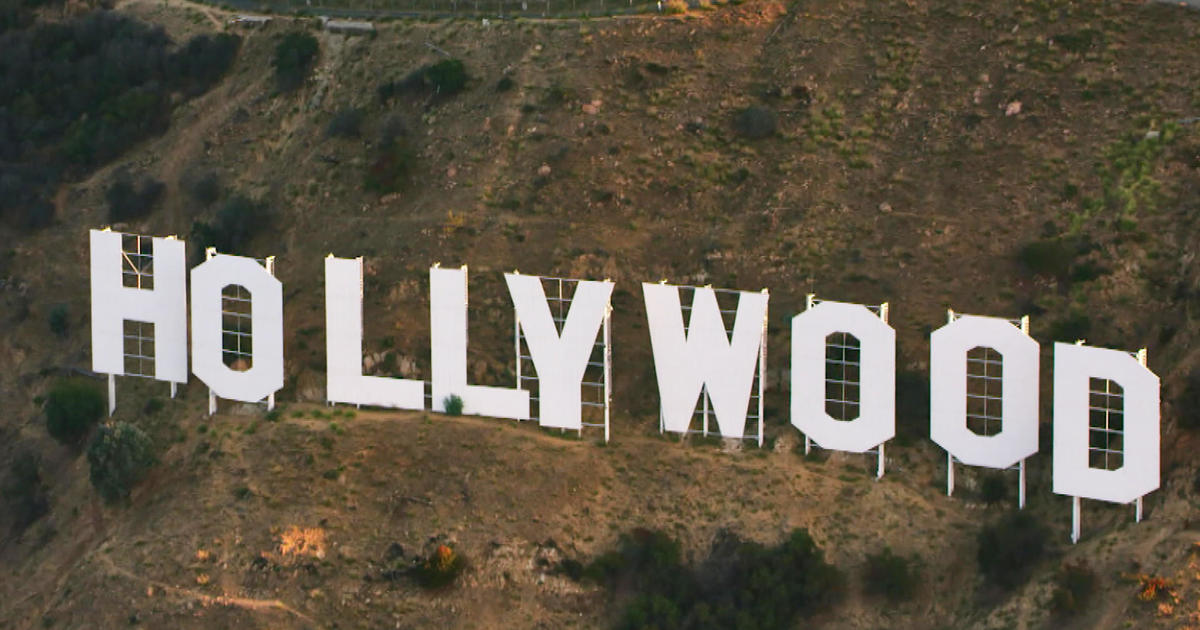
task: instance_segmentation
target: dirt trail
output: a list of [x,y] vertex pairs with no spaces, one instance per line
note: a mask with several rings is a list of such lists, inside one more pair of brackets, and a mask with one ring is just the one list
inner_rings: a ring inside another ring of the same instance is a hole
[[195,601],[207,606],[218,606],[235,607],[258,613],[284,612],[319,627],[321,626],[314,619],[276,599],[271,600],[225,596],[212,596],[189,589],[171,586],[161,582],[143,577],[116,565],[108,555],[100,554],[98,558],[110,573],[159,590],[165,593]]

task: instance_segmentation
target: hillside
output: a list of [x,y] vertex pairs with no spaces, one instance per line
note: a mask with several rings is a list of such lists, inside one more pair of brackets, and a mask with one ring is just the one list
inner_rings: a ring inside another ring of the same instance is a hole
[[[26,449],[39,453],[51,509],[22,532],[0,518],[0,628],[84,627],[609,627],[620,612],[603,587],[555,572],[565,558],[584,562],[614,548],[620,534],[639,527],[665,531],[700,563],[722,529],[771,545],[803,526],[848,579],[844,599],[805,621],[827,628],[1183,627],[1198,624],[1197,532],[1200,327],[1200,11],[1161,3],[969,0],[749,2],[680,15],[585,20],[382,22],[372,37],[331,36],[309,20],[278,17],[265,29],[234,28],[223,9],[176,0],[126,0],[115,11],[162,27],[174,42],[227,29],[242,37],[231,69],[209,89],[176,102],[164,129],[102,165],[63,176],[50,227],[0,226],[9,244],[0,265],[1,462]],[[57,378],[89,368],[87,229],[110,224],[105,191],[124,174],[165,184],[152,213],[114,227],[144,234],[185,236],[197,261],[204,231],[239,194],[264,211],[264,228],[247,227],[234,253],[276,257],[285,300],[287,380],[278,415],[227,402],[215,418],[205,418],[206,391],[194,377],[175,402],[163,384],[120,378],[118,418],[140,426],[155,440],[160,463],[125,506],[105,506],[89,484],[87,458],[48,437],[40,401]],[[430,264],[471,265],[470,366],[476,384],[512,384],[512,318],[503,271],[615,281],[613,444],[606,446],[499,420],[324,407],[323,257],[329,254],[367,257],[364,351],[380,373],[429,378],[428,271]],[[945,497],[945,453],[928,440],[928,333],[946,321],[946,310],[1010,317],[1029,314],[1042,350],[1042,451],[1030,460],[1029,511],[1048,527],[1048,552],[1027,583],[1007,591],[986,583],[976,563],[977,534],[1014,502],[990,506],[982,498],[983,472],[960,467],[957,496]],[[659,437],[654,379],[639,282],[660,280],[771,292],[767,448]],[[1163,485],[1146,499],[1147,521],[1134,525],[1131,507],[1085,503],[1083,542],[1069,546],[1070,501],[1050,493],[1050,342],[1075,340],[1133,350],[1144,346],[1163,385]],[[899,435],[888,447],[888,474],[874,483],[869,457],[833,453],[805,458],[787,415],[788,331],[807,294],[872,304],[888,301],[898,341]],[[449,541],[470,563],[457,585],[433,593],[383,575],[398,553],[428,555],[435,541]],[[913,600],[893,605],[862,592],[863,558],[885,546],[918,558],[922,579]],[[293,92],[278,89],[271,63],[276,46],[295,29],[311,31],[321,46],[312,74]],[[1050,614],[1058,567],[1085,558],[1097,577],[1091,604],[1067,618]],[[413,71],[449,58],[461,60],[469,78],[462,92],[446,95],[404,81]],[[1169,577],[1174,596],[1140,601],[1138,574]],[[378,174],[401,163],[394,192],[379,192]],[[194,182],[212,175],[216,197],[198,196]],[[40,12],[42,20],[65,20],[82,6]],[[64,306],[67,330],[54,335],[46,324]]]

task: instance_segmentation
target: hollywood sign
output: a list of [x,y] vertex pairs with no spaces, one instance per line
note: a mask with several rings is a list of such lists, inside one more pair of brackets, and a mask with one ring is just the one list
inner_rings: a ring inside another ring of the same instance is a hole
[[[605,440],[609,431],[612,281],[557,280],[558,295],[548,298],[543,277],[514,273],[503,274],[515,311],[516,388],[471,385],[467,376],[467,269],[430,268],[431,409],[441,413],[454,396],[461,400],[463,413],[521,420],[533,418],[529,382],[537,381],[537,421],[543,426],[583,431],[584,385],[601,387]],[[660,400],[660,429],[680,433],[691,432],[700,402],[705,433],[712,416],[722,437],[761,440],[769,292],[723,291],[707,287],[683,287],[662,283],[643,283],[643,295]],[[1145,354],[1055,342],[1053,385],[1053,492],[1073,497],[1072,541],[1079,540],[1081,498],[1136,505],[1136,520],[1142,519],[1142,497],[1159,486],[1159,379],[1146,366]],[[1039,344],[1028,333],[1028,321],[950,313],[949,322],[931,334],[931,439],[947,451],[948,494],[954,491],[954,464],[1019,470],[1019,505],[1024,506],[1025,460],[1039,449]],[[878,476],[884,474],[884,446],[895,434],[895,332],[887,322],[887,307],[810,299],[805,310],[791,319],[790,417],[807,446],[878,455]],[[115,409],[115,375],[143,376],[177,385],[187,382],[189,289],[184,241],[95,230],[90,233],[93,370],[109,376],[109,413]],[[273,262],[207,251],[207,260],[190,270],[191,370],[209,389],[210,413],[215,413],[217,398],[272,405],[284,382],[282,284],[273,274]],[[426,409],[425,381],[363,374],[363,260],[330,257],[325,258],[327,402],[416,410]],[[521,373],[522,359],[531,361],[536,376]],[[584,381],[588,369],[600,369],[599,381]],[[692,292],[690,306],[681,301],[681,292]],[[737,305],[723,310],[719,295]]]

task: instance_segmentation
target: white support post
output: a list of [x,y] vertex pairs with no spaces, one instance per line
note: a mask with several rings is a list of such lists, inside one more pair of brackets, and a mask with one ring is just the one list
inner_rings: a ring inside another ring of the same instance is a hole
[[522,389],[522,364],[520,348],[520,321],[515,312],[514,307],[514,353],[516,364],[515,388]]
[[1081,524],[1081,498],[1075,495],[1072,499],[1072,523],[1071,540],[1072,544],[1076,544],[1080,540]]
[[[269,256],[264,260],[264,265],[267,271],[273,276],[275,276],[275,256]],[[272,392],[267,399],[267,411],[269,412],[274,410],[275,406],[275,392]]]
[[1137,497],[1135,504],[1135,522],[1140,523],[1143,517],[1143,497]]
[[606,306],[606,311],[603,326],[604,356],[604,437],[606,445],[609,441],[610,437],[611,380],[611,314],[612,310],[611,303]]
[[804,439],[804,451],[806,456],[810,454],[811,448],[811,439],[806,435]]
[[217,398],[210,388],[208,396],[208,414],[210,417],[215,415],[217,410]]
[[953,495],[955,485],[954,470],[954,459],[952,454],[947,453],[947,495],[948,497]]
[[[758,447],[761,449],[764,443],[765,409],[764,394],[765,396],[765,380],[767,372],[767,349],[768,319],[767,310],[764,308],[764,316],[760,341],[760,348],[758,382]],[[763,288],[763,293],[766,294],[767,290]]]
[[885,442],[879,444],[878,449],[878,455],[876,481],[882,478],[885,472]]
[[701,396],[702,402],[702,424],[703,428],[702,431],[704,436],[708,437],[709,421],[709,400],[706,386],[702,386]]
[[177,395],[177,383],[171,381],[170,386],[170,396],[173,400]]
[[116,397],[115,374],[108,374],[107,380],[108,400],[108,415],[110,417],[114,414],[116,406]]
[[1026,502],[1026,460],[1022,459],[1019,463],[1019,480],[1018,503],[1019,509],[1024,509]]

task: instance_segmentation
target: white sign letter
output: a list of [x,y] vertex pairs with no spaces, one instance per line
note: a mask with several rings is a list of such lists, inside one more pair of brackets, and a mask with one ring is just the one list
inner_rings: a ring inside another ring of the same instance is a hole
[[1054,360],[1053,491],[1057,494],[1121,503],[1129,503],[1159,487],[1160,463],[1160,385],[1158,377],[1127,352],[1056,342]]
[[685,333],[678,285],[643,283],[644,298],[661,404],[663,427],[670,432],[687,432],[698,399],[703,390],[707,390],[722,437],[743,439],[748,406],[761,347],[765,342],[765,323],[769,295],[765,292],[740,292],[731,341],[727,333],[714,290],[709,287],[694,289],[691,316]]
[[581,281],[577,283],[560,337],[551,314],[540,277],[505,273],[505,279],[538,376],[539,394],[539,424],[543,426],[579,430],[582,426],[581,390],[583,378],[599,332],[609,307],[609,300],[613,287],[611,282]]
[[460,269],[446,269],[435,267],[430,269],[431,353],[433,411],[445,412],[445,399],[453,394],[463,400],[463,413],[513,419],[527,419],[529,415],[529,394],[527,390],[467,385],[467,271],[465,266]]
[[325,259],[326,292],[327,400],[337,402],[416,410],[424,409],[424,381],[362,375],[363,301],[363,260],[335,258],[331,255]]
[[[217,397],[245,402],[258,402],[283,387],[283,328],[281,283],[254,259],[238,256],[218,254],[191,270],[192,352],[193,372]],[[223,362],[224,321],[223,290],[230,286],[241,286],[249,292],[251,339],[250,368],[243,371],[233,370]]]
[[[187,382],[187,348],[186,259],[184,242],[170,238],[152,238],[152,249],[141,254],[126,255],[122,247],[122,238],[140,239],[144,237],[109,231],[90,230],[92,363],[94,371],[114,375],[125,375],[125,320],[153,323],[153,339],[149,340],[153,347],[154,375],[155,380],[183,383]],[[126,286],[124,279],[126,275],[136,281]],[[154,288],[138,288],[144,282]]]
[[[1036,453],[1038,449],[1039,344],[1006,319],[964,315],[931,333],[931,439],[958,460],[968,465],[1005,469]],[[999,418],[997,432],[978,433],[970,425],[968,415],[981,422],[993,422],[992,418]],[[986,385],[987,391],[968,391],[968,361],[974,362],[970,377]],[[968,355],[977,348],[976,356]]]
[[[895,331],[866,307],[858,304],[822,301],[792,319],[791,421],[793,425],[823,448],[852,452],[865,452],[892,438],[895,433]],[[827,403],[834,405],[842,418],[831,417]]]

